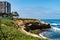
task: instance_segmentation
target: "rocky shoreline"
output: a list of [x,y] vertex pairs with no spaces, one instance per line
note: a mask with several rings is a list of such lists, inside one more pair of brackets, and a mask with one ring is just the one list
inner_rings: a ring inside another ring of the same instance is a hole
[[[26,35],[30,35],[35,37],[38,37],[38,38],[45,38],[46,39],[46,37],[43,37],[43,35],[41,35],[40,36],[32,32],[30,32],[34,30],[38,30],[38,31],[34,31],[34,32],[37,32],[41,30],[45,30],[45,29],[48,29],[51,28],[50,24],[44,22],[41,22],[37,20],[31,20],[29,19],[29,20],[24,20],[24,21],[23,20],[18,20],[16,22],[18,26],[18,29],[26,34]],[[30,31],[30,30],[32,30]],[[38,29],[39,29],[39,30]]]

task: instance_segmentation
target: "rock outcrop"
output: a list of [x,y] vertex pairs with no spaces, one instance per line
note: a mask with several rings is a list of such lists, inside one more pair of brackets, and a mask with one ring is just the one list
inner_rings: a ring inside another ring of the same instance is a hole
[[41,29],[39,30],[51,28],[50,24],[46,23],[38,22],[27,22],[29,23],[25,23],[26,29],[25,30],[27,31],[32,30]]

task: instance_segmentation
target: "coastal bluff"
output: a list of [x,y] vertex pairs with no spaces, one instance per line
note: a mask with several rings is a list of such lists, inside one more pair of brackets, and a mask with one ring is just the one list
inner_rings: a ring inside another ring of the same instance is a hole
[[22,20],[25,26],[26,31],[32,30],[41,29],[39,30],[51,28],[50,24],[42,21],[40,21],[37,19],[19,19]]
[[[15,22],[17,25],[18,30],[19,30],[26,34],[26,35],[30,35],[34,37],[43,38],[45,37],[43,37],[41,35],[41,37],[37,34],[40,33],[40,30],[43,30],[51,28],[50,24],[40,21],[36,19],[27,19],[21,18],[23,19],[19,19]],[[47,38],[45,38],[45,39],[46,39]]]

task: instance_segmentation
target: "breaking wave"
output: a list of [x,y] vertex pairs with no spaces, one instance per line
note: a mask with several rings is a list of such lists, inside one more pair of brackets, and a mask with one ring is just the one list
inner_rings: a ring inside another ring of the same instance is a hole
[[60,25],[60,23],[52,23],[49,25],[54,26],[55,26],[58,25],[56,26]]

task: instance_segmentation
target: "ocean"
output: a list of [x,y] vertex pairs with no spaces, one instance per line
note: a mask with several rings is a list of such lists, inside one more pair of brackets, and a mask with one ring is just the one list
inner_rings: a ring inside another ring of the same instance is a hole
[[45,37],[49,38],[49,40],[60,40],[60,19],[42,19],[40,20],[48,23],[51,25],[51,29],[48,30],[41,33],[39,33]]

